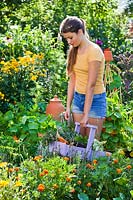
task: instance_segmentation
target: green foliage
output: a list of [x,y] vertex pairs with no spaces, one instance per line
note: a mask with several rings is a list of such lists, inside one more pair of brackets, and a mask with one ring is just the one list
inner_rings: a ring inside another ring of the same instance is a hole
[[128,112],[127,107],[123,107],[125,106],[119,101],[119,97],[116,91],[115,91],[113,95],[109,98],[107,98],[107,106],[108,104],[107,111],[107,117],[105,121],[103,130],[102,131],[102,140],[107,141],[106,145],[105,143],[105,148],[113,152],[120,148],[126,151],[129,150],[130,152],[133,146],[132,143],[133,140],[132,135],[133,131],[132,120],[132,113],[130,112]]
[[[11,13],[8,15],[3,11],[3,24],[10,24],[12,25],[16,24],[20,24],[24,29],[28,25],[30,25],[32,29],[36,27],[37,28],[41,28],[43,31],[50,30],[52,31],[54,36],[57,36],[59,29],[60,22],[68,15],[75,15],[83,18],[86,22],[87,28],[89,33],[92,40],[101,40],[103,43],[102,48],[110,47],[114,53],[124,52],[125,47],[128,51],[131,46],[131,42],[126,40],[127,23],[128,19],[128,15],[121,13],[123,14],[117,13],[118,1],[114,0],[110,1],[104,0],[98,1],[100,0],[91,1],[93,0],[83,0],[85,1],[77,0],[79,1],[74,0],[74,1],[70,0],[66,1],[59,0],[49,1],[41,0],[35,1],[37,0],[33,0],[29,1],[25,1],[17,7],[11,11],[9,6],[7,3],[7,12]],[[5,30],[5,26],[1,27]],[[6,30],[8,29],[8,25],[7,26]],[[5,19],[6,23],[4,23]]]
[[0,196],[2,200],[6,198],[11,199],[29,199],[29,197],[34,200],[35,199],[52,199],[56,200],[61,199],[65,200],[68,199],[81,199],[85,200],[89,199],[93,200],[98,199],[105,199],[107,200],[120,198],[124,200],[131,200],[132,189],[131,177],[132,171],[132,162],[117,152],[117,153],[112,155],[109,160],[108,156],[96,160],[92,160],[92,162],[82,161],[78,159],[74,162],[67,157],[62,158],[58,156],[47,157],[43,157],[40,155],[34,156],[36,157],[26,159],[22,162],[21,162],[20,166],[5,162],[0,162],[0,174],[1,178],[0,185]]
[[132,87],[133,89],[133,83],[132,79],[133,75],[133,57],[132,53],[128,52],[123,53],[125,54],[119,54],[118,56],[114,56],[114,61],[115,61],[117,65],[120,70],[120,74],[123,81],[122,82],[122,99],[125,104],[128,102],[126,101],[131,101],[133,98],[133,92]]
[[65,97],[67,84],[66,79],[66,75],[64,54],[62,50],[62,44],[54,39],[50,31],[44,33],[40,30],[35,29],[30,31],[30,27],[26,27],[24,31],[18,26],[17,25],[16,29],[11,29],[7,32],[8,38],[1,34],[1,56],[2,58],[0,72],[0,86],[1,90],[0,97],[1,101],[0,106],[4,113],[8,108],[8,104],[16,102],[22,102],[28,107],[33,105],[33,99],[43,102],[47,103],[54,95],[63,96]]
[[[65,105],[66,99],[66,91],[67,85],[66,72],[65,53],[68,47],[65,43],[58,41],[57,37],[58,35],[60,22],[68,15],[75,15],[82,18],[86,21],[86,27],[92,41],[98,42],[102,49],[109,47],[121,59],[120,52],[124,56],[126,51],[130,51],[131,45],[131,40],[127,38],[127,29],[128,13],[117,14],[117,5],[118,1],[114,0],[110,1],[104,0],[67,0],[69,1],[55,0],[50,1],[42,0],[10,0],[1,0],[0,17],[1,22],[0,27],[0,99],[0,121],[0,160],[5,162],[0,163],[0,199],[16,200],[23,199],[74,199],[85,200],[92,199],[111,200],[109,199],[129,200],[133,197],[132,184],[132,160],[128,157],[132,157],[133,141],[132,134],[133,130],[132,121],[132,101],[129,102],[128,96],[126,96],[127,105],[122,104],[118,97],[121,96],[121,83],[129,78],[129,66],[132,73],[131,66],[133,64],[128,62],[129,56],[117,62],[117,66],[125,70],[120,74],[116,69],[117,67],[111,68],[111,82],[107,83],[108,105],[107,117],[104,126],[101,140],[99,144],[104,144],[104,148],[109,151],[113,152],[112,157],[102,157],[91,162],[82,161],[77,157],[73,159],[67,157],[61,158],[48,153],[48,144],[57,139],[57,134],[65,138],[72,145],[82,144],[85,148],[88,139],[75,134],[73,126],[68,127],[66,123],[62,124],[45,115],[46,104],[56,93]],[[36,154],[41,152],[40,147],[44,148],[44,157]],[[20,165],[20,170],[19,172],[17,166]],[[94,143],[95,148],[99,147]],[[28,60],[24,63],[24,59]]]
[[16,105],[13,110],[10,110],[5,113],[6,114],[0,113],[0,122],[1,120],[0,129],[0,135],[1,139],[0,146],[2,150],[3,153],[6,153],[7,157],[5,158],[9,161],[13,160],[19,163],[21,159],[27,158],[27,156],[34,155],[36,154],[40,139],[38,136],[39,133],[44,134],[44,135],[51,130],[56,133],[57,127],[56,122],[49,116],[44,115],[46,114],[41,114],[38,112],[38,108],[37,106],[32,108],[28,111],[24,108],[24,106],[20,104],[21,105]]

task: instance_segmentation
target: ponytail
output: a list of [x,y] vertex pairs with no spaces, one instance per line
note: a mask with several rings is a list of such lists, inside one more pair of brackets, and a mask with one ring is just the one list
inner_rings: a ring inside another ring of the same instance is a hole
[[69,76],[71,73],[72,73],[74,64],[76,63],[76,59],[78,50],[78,47],[71,47],[69,50],[68,54],[67,65],[67,72]]

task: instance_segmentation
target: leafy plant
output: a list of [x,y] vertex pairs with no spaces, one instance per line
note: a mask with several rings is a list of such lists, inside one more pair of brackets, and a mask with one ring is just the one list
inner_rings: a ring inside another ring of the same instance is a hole
[[122,98],[124,103],[128,102],[133,99],[133,90],[132,92],[133,83],[132,79],[133,75],[133,55],[129,52],[125,52],[125,53],[117,55],[114,56],[114,60],[117,64],[117,65],[120,70],[120,74],[122,78],[123,83],[122,92]]
[[133,141],[132,134],[133,129],[132,124],[132,113],[127,114],[128,112],[126,107],[121,103],[120,104],[118,93],[117,94],[116,90],[110,98],[107,98],[107,103],[108,107],[107,111],[107,115],[102,132],[102,140],[107,141],[105,145],[105,147],[106,149],[114,152],[115,151],[119,148],[121,149],[122,147],[126,152],[128,148],[131,152],[132,146],[132,139]]
[[93,200],[98,199],[104,199],[108,200],[117,198],[119,197],[124,199],[122,200],[130,200],[132,193],[132,182],[132,164],[131,160],[126,158],[118,152],[109,157],[107,156],[92,160],[92,163],[85,160],[81,160],[78,158],[73,160],[67,157],[62,158],[54,155],[49,157],[48,154],[44,157],[38,155],[32,158],[27,159],[22,162],[19,167],[6,162],[0,162],[0,174],[1,178],[0,185],[0,196],[2,200],[6,198],[11,199],[18,199],[22,198],[27,199],[31,198],[33,199],[43,199],[45,198],[50,200],[53,199],[57,200],[60,198],[64,200],[67,199],[89,199]]
[[[46,114],[40,113],[38,111],[36,106],[36,108],[34,107],[28,111],[20,104],[20,105],[16,107],[13,111],[11,110],[7,111],[5,114],[1,113],[0,118],[1,122],[0,129],[1,141],[0,145],[3,150],[3,153],[7,153],[7,158],[8,160],[8,155],[10,155],[12,151],[6,151],[11,148],[13,153],[12,154],[9,158],[16,154],[20,154],[20,157],[25,158],[27,158],[27,156],[34,155],[37,153],[37,149],[39,145],[39,142],[41,139],[38,134],[40,133],[44,135],[51,130],[56,133],[57,128],[56,121],[53,120],[50,116],[46,116]],[[11,161],[10,159],[7,161]]]

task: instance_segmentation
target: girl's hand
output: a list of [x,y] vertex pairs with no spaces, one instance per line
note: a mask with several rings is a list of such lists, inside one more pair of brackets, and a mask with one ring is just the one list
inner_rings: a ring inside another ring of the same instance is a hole
[[83,115],[83,116],[80,122],[80,126],[82,127],[86,127],[86,126],[88,123],[88,115]]
[[70,109],[68,109],[65,111],[65,115],[64,116],[66,120],[69,120],[70,118]]

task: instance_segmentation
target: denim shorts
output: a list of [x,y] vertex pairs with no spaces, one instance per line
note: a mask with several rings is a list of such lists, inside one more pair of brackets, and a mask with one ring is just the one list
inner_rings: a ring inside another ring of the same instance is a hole
[[[88,114],[88,117],[95,118],[105,118],[106,116],[106,94],[105,92],[100,94],[95,94],[93,97],[93,99],[90,111]],[[75,91],[73,100],[72,105],[72,112],[75,113],[83,114],[85,98],[85,94],[81,94],[77,92],[76,93]]]

